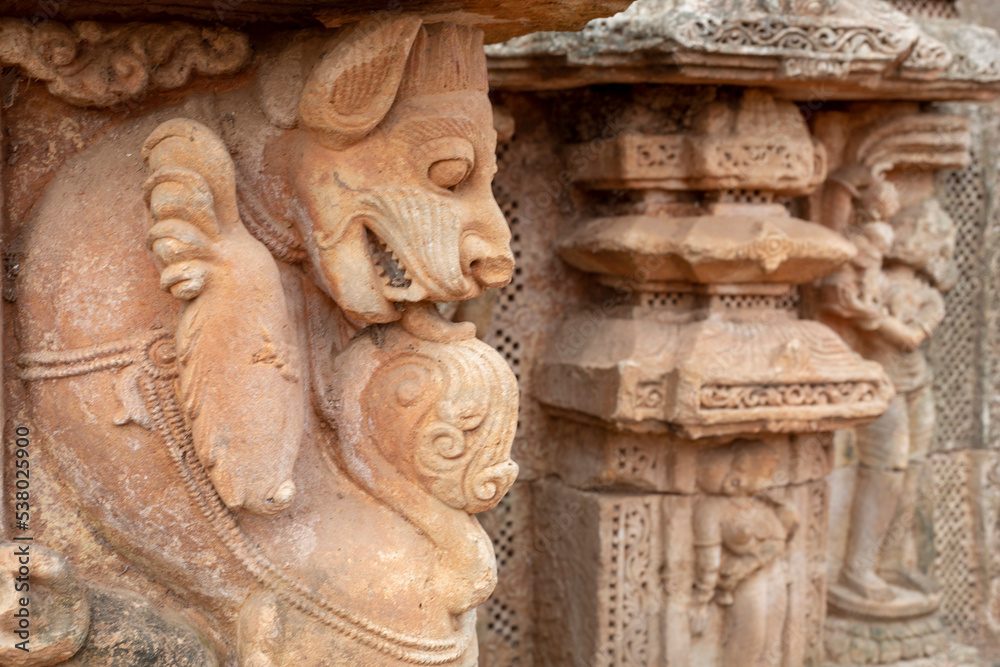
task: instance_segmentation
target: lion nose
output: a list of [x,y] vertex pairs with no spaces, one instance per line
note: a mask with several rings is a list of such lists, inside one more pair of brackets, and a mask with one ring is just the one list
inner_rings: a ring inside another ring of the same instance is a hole
[[470,233],[463,238],[460,251],[465,274],[470,276],[485,289],[504,286],[510,282],[514,266],[514,259],[509,248],[506,235],[494,241],[488,240],[474,233]]

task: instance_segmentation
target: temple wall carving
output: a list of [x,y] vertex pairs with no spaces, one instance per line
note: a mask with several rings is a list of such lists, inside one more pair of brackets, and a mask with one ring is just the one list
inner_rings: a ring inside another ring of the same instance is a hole
[[1000,658],[1000,328],[997,142],[1000,137],[1000,16],[973,0],[653,0],[487,5],[476,0],[394,7],[303,2],[174,5],[119,1],[31,8],[15,2],[0,15],[2,198],[3,493],[0,522],[0,665],[422,665],[667,667],[812,666],[973,667]]
[[992,582],[995,577],[996,501],[991,474],[995,464],[994,389],[996,375],[992,352],[995,348],[993,268],[996,238],[995,216],[991,212],[996,179],[989,148],[983,144],[995,131],[996,116],[994,108],[957,107],[953,110],[969,116],[973,133],[972,163],[967,168],[947,174],[937,183],[943,205],[955,221],[957,230],[956,254],[960,279],[944,299],[949,313],[928,352],[934,368],[939,422],[930,458],[934,476],[933,495],[927,500],[935,516],[936,574],[943,583],[943,617],[950,630],[970,643],[995,643],[996,627],[992,611],[995,599]]
[[11,492],[1,570],[12,589],[33,556],[36,570],[24,598],[4,594],[6,615],[28,607],[35,624],[4,625],[3,664],[134,664],[150,653],[155,664],[477,664],[476,611],[497,585],[493,545],[473,515],[496,505],[512,486],[519,467],[508,457],[517,422],[517,378],[497,352],[477,338],[474,324],[446,319],[437,305],[472,299],[511,280],[510,231],[489,187],[495,164],[495,137],[480,30],[403,14],[373,18],[336,30],[304,31],[284,40],[177,24],[40,24],[4,18],[4,62],[41,81],[9,79],[8,150],[16,165],[7,189],[5,336],[8,423],[18,437],[6,455]]
[[[988,621],[989,605],[985,592],[993,575],[989,561],[993,502],[986,470],[990,455],[975,450],[990,448],[982,416],[989,403],[984,385],[990,362],[983,359],[989,337],[986,310],[989,299],[983,292],[993,273],[982,263],[990,256],[988,203],[991,185],[982,162],[983,131],[989,125],[980,106],[943,105],[936,112],[964,117],[931,132],[938,135],[953,133],[956,159],[950,163],[944,144],[934,149],[936,165],[900,169],[903,206],[933,197],[942,210],[953,221],[956,276],[950,290],[942,292],[947,315],[925,348],[937,398],[937,423],[918,487],[911,554],[928,574],[941,581],[939,612],[924,622],[909,625],[890,621],[866,627],[866,634],[856,634],[857,625],[828,619],[825,582],[836,579],[835,564],[827,555],[843,550],[845,505],[849,505],[856,462],[856,429],[838,430],[827,454],[831,457],[829,482],[815,486],[811,495],[823,497],[822,512],[833,513],[818,519],[817,527],[830,525],[832,533],[810,543],[814,589],[823,602],[812,606],[803,625],[824,630],[806,633],[808,646],[791,664],[817,664],[835,659],[828,647],[863,645],[864,652],[854,651],[854,665],[925,659],[928,654],[960,664],[978,664],[959,644],[981,647],[983,657],[990,654],[994,642]],[[589,636],[589,628],[611,622],[612,607],[605,605],[577,620],[551,608],[553,599],[561,600],[572,591],[587,590],[578,596],[602,599],[600,590],[613,591],[622,585],[603,567],[584,580],[563,581],[563,576],[580,577],[580,551],[589,549],[607,563],[613,519],[601,530],[601,493],[616,488],[608,502],[622,494],[623,502],[662,499],[653,480],[674,474],[691,482],[696,473],[678,460],[665,436],[643,435],[650,445],[636,447],[634,437],[619,434],[595,437],[590,425],[569,426],[565,418],[575,419],[563,404],[539,419],[564,421],[556,430],[545,430],[546,443],[558,452],[550,470],[560,480],[534,483],[535,535],[569,535],[562,551],[552,552],[548,539],[532,553],[535,571],[535,641],[534,664],[620,664],[711,664],[711,654],[696,652],[699,662],[689,662],[690,639],[678,650],[677,633],[663,630],[670,625],[670,602],[652,602],[645,596],[639,614],[658,618],[638,634],[641,655],[623,638],[617,645],[611,636],[624,637],[623,628],[587,645],[588,658],[569,654],[556,645],[538,649],[540,638],[570,634]],[[518,47],[512,52],[494,51],[499,86],[516,90],[494,95],[505,109],[514,109],[515,126],[526,134],[515,133],[511,146],[524,141],[523,152],[530,152],[532,143],[547,145],[537,138],[540,123],[549,142],[552,134],[565,136],[564,164],[539,168],[537,180],[545,184],[540,201],[546,207],[545,218],[554,227],[581,228],[594,209],[607,215],[615,206],[669,210],[670,200],[636,204],[619,194],[615,204],[596,201],[586,184],[601,186],[594,174],[621,164],[618,180],[605,183],[620,190],[629,178],[640,180],[642,169],[658,169],[650,178],[681,180],[685,177],[679,170],[692,153],[691,143],[670,134],[677,131],[683,108],[690,115],[698,94],[712,96],[704,89],[677,87],[656,92],[636,85],[632,90],[594,87],[584,91],[537,94],[516,89],[536,86],[526,79],[517,79]],[[618,303],[610,307],[591,291],[588,311],[560,333],[559,341],[587,339],[626,308],[631,318],[643,308],[669,307],[682,311],[693,297],[657,292],[628,304]],[[800,193],[780,194],[773,198],[802,218],[822,221],[820,194],[804,197]],[[743,304],[773,302],[813,318],[816,295],[808,289],[793,297],[741,297]],[[747,395],[754,401],[781,401],[727,387],[702,394],[715,406],[740,405]],[[638,382],[633,407],[644,415],[663,413],[641,409],[657,406],[663,385]],[[572,76],[595,83],[605,74],[599,48],[580,61]],[[660,545],[665,571],[669,571],[668,535],[681,545],[684,540],[668,528],[662,517],[653,520],[660,534],[640,542]],[[814,140],[823,143],[822,106],[805,98],[798,106],[808,121]],[[925,3],[926,7],[898,6],[918,19],[958,17],[956,7]],[[730,188],[726,196],[741,202],[769,201],[756,187],[748,189]],[[660,581],[661,600],[673,600],[671,593],[691,587],[691,579],[679,584],[667,574]],[[627,415],[611,405],[599,407],[609,392],[595,392],[587,410],[603,410],[604,418]],[[841,167],[843,144],[825,144],[829,172]],[[599,146],[589,152],[580,150],[581,137],[605,131]],[[569,379],[569,386],[584,387],[603,382],[599,375],[587,375],[585,379]],[[567,119],[586,115],[589,110],[593,115],[566,133],[559,127]],[[562,290],[575,284],[571,275],[537,291]],[[516,175],[499,173],[498,188],[525,178],[520,168]],[[567,526],[580,523],[595,542],[586,542]],[[527,380],[529,401],[540,392],[537,375]],[[864,280],[863,257],[852,270],[860,286]],[[645,116],[628,110],[633,98],[643,100],[635,106],[649,110]],[[874,116],[891,115],[891,107],[872,105]],[[556,253],[571,262],[565,241],[556,245]],[[519,205],[531,206],[531,188],[540,188],[533,182]],[[685,618],[692,612],[686,601],[674,613]],[[548,62],[539,65],[548,72],[568,72]],[[690,503],[665,515],[692,513]],[[513,299],[522,302],[534,298],[520,291]],[[536,341],[538,337],[526,331],[519,339]],[[496,342],[508,349],[518,338]],[[649,65],[649,81],[657,81],[655,70]],[[539,488],[545,488],[545,500],[539,505]],[[568,353],[570,361],[581,350],[578,346]],[[900,105],[899,114],[917,109]],[[616,257],[617,265],[637,269]],[[849,113],[864,113],[864,104]],[[518,360],[523,378],[525,359]],[[573,520],[584,511],[587,519]],[[860,239],[848,235],[859,248]],[[566,378],[559,370],[552,377]],[[622,330],[612,336],[621,341]],[[522,414],[522,427],[530,418]],[[723,622],[715,618],[717,632]],[[896,637],[883,643],[881,636]]]

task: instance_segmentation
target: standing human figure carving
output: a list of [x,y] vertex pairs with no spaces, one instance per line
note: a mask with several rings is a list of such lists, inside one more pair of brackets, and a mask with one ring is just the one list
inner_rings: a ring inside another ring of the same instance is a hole
[[847,225],[836,225],[850,237],[850,229],[888,223],[892,230],[882,264],[876,299],[861,293],[859,282],[850,278],[852,266],[826,280],[822,289],[824,313],[853,329],[851,339],[865,357],[882,364],[898,392],[881,418],[857,429],[858,466],[844,559],[838,582],[861,599],[887,603],[898,597],[900,586],[925,596],[934,592],[935,584],[916,567],[914,523],[918,486],[934,431],[935,415],[931,368],[921,347],[943,320],[945,311],[941,292],[953,287],[957,274],[953,259],[955,238],[953,223],[933,197],[901,208],[894,186],[880,175],[849,167],[833,174],[830,188],[853,206],[839,210],[851,218]]
[[764,667],[780,664],[781,648],[788,607],[787,547],[799,524],[798,511],[786,502],[768,494],[778,462],[776,451],[763,442],[738,441],[736,445],[705,451],[699,459],[699,486],[703,493],[695,505],[693,520],[695,559],[694,607],[692,611],[692,634],[699,635],[705,632],[710,606],[713,600],[725,611],[725,634],[722,665],[743,664]]

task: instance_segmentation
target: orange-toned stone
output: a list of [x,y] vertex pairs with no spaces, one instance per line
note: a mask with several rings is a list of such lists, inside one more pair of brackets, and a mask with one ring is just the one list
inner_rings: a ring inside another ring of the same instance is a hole
[[[475,338],[475,326],[444,319],[437,304],[469,300],[509,282],[513,269],[509,229],[491,192],[496,142],[480,30],[405,14],[265,41],[252,64],[249,39],[231,31],[208,32],[185,25],[37,27],[0,19],[0,54],[48,83],[37,104],[94,124],[17,205],[27,212],[16,228],[24,254],[16,308],[16,366],[23,387],[13,408],[36,436],[39,509],[32,524],[38,571],[33,576],[34,649],[25,657],[7,641],[0,648],[2,664],[136,665],[149,651],[176,665],[476,665],[475,609],[492,593],[497,577],[493,545],[473,515],[495,506],[511,486],[519,468],[509,458],[519,405],[515,378],[500,355]],[[53,94],[80,108],[130,101],[140,106],[120,119],[106,111],[67,111]],[[119,61],[130,48],[136,69],[94,78],[102,63]],[[235,73],[238,78],[188,85],[187,74]],[[2,573],[13,576],[19,567],[5,544]],[[146,94],[169,90],[171,96],[138,103]]]

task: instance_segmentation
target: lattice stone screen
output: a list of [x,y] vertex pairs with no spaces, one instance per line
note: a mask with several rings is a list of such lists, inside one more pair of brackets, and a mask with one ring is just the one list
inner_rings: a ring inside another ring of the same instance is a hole
[[518,483],[497,507],[482,517],[482,523],[493,539],[500,579],[496,593],[479,609],[478,628],[481,651],[480,664],[486,667],[526,667],[532,664],[533,640],[532,634],[533,616],[530,551],[533,547],[531,519],[531,485],[526,483]]
[[997,279],[997,268],[988,259],[996,246],[997,228],[993,190],[996,156],[989,127],[996,122],[994,113],[957,105],[949,110],[971,115],[974,131],[972,162],[968,168],[943,174],[938,186],[940,201],[955,223],[957,232],[956,256],[961,274],[958,283],[946,296],[947,317],[933,338],[929,353],[934,367],[937,426],[931,459],[932,481],[926,490],[933,517],[935,551],[933,569],[942,589],[942,619],[957,639],[970,644],[995,645],[997,598],[992,573],[996,572],[997,546],[996,479],[991,479],[999,443],[991,434],[991,370],[996,364],[987,342],[996,333],[988,327],[992,283]]
[[[533,664],[532,626],[533,608],[531,593],[531,564],[530,551],[533,539],[531,525],[530,482],[519,481],[497,507],[481,516],[481,521],[493,540],[499,576],[498,586],[491,598],[479,608],[478,625],[481,665],[496,667],[521,667]],[[521,368],[523,331],[516,324],[515,316],[523,301],[525,268],[519,198],[512,192],[506,178],[499,175],[494,184],[494,194],[511,228],[511,248],[517,264],[512,282],[500,291],[493,318],[493,325],[486,340],[505,357],[523,387]],[[516,155],[512,153],[512,141],[498,144],[497,157],[501,173],[506,175]],[[523,438],[523,419],[519,419],[516,439],[519,444]]]
[[944,174],[939,184],[939,196],[944,209],[951,215],[957,230],[956,258],[959,268],[960,278],[955,287],[946,294],[947,317],[935,333],[930,350],[935,370],[935,391],[938,419],[934,449],[940,451],[982,446],[981,417],[977,405],[979,401],[979,377],[981,370],[980,342],[983,326],[982,295],[982,265],[984,224],[986,217],[985,185],[982,167],[982,152],[974,149],[972,165],[964,169]]
[[[513,457],[522,468],[516,485],[498,507],[480,517],[493,540],[498,560],[499,584],[492,598],[479,608],[480,666],[485,667],[527,667],[533,664],[534,602],[532,592],[532,558],[536,548],[532,516],[532,481],[545,474],[545,457],[549,455],[547,423],[538,405],[530,400],[530,368],[540,346],[562,318],[565,307],[583,300],[576,279],[552,251],[562,223],[568,189],[557,178],[563,166],[551,134],[542,123],[519,125],[514,138],[498,146],[499,169],[493,190],[512,230],[511,246],[517,265],[513,281],[501,290],[494,310],[492,326],[485,340],[503,354],[520,381],[521,406]],[[532,103],[522,98],[513,100],[523,108]]]

